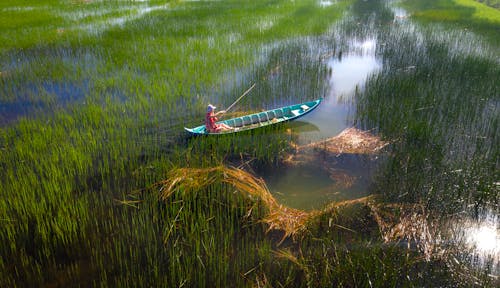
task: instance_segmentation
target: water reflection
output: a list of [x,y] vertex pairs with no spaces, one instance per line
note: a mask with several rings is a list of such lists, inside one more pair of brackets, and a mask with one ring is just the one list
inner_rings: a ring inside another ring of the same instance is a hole
[[500,227],[499,216],[491,211],[490,211],[480,220],[469,219],[465,221],[457,221],[456,227],[463,232],[457,234],[461,236],[459,240],[465,244],[470,252],[470,256],[471,264],[484,268],[488,265],[496,276],[500,276]]
[[[370,74],[375,72],[382,67],[375,54],[377,43],[375,37],[368,37],[364,39],[354,37],[346,41],[350,48],[343,52],[334,53],[327,58],[323,60],[331,75],[327,81],[328,89],[323,102],[314,112],[301,119],[311,125],[290,125],[291,129],[297,133],[294,139],[299,145],[321,140],[335,136],[347,128],[355,126],[351,116],[354,111],[354,96],[357,89],[362,89],[365,81]],[[362,197],[367,195],[372,173],[376,166],[375,157],[365,155],[343,154],[328,160],[330,164],[324,167],[315,164],[307,164],[289,167],[284,167],[272,173],[265,173],[267,175],[266,181],[270,189],[282,203],[296,208],[307,209],[319,208],[330,202]],[[309,127],[315,127],[312,131]]]
[[324,7],[328,7],[334,4],[336,3],[333,3],[337,1],[321,0],[319,2],[319,6]]
[[381,64],[375,56],[376,41],[374,37],[361,40],[355,38],[350,41],[351,45],[350,49],[345,53],[340,52],[325,60],[331,75],[328,81],[329,90],[323,102],[315,112],[307,116],[306,120],[319,127],[320,131],[315,133],[309,133],[300,131],[298,142],[302,144],[335,136],[343,130],[354,125],[354,122],[349,117],[354,111],[353,99],[356,89],[360,89],[369,75],[375,72],[381,68]]
[[[61,16],[72,21],[77,21],[81,19],[94,18],[98,18],[87,24],[79,24],[73,27],[69,27],[69,30],[77,29],[78,30],[82,30],[94,34],[99,34],[115,26],[122,26],[131,21],[137,20],[149,13],[160,10],[165,10],[170,9],[170,5],[168,4],[152,6],[151,5],[140,5],[126,6],[119,9],[113,8],[108,9],[92,10],[59,13]],[[115,13],[122,14],[118,16],[109,16],[115,14]]]
[[472,246],[479,252],[493,255],[498,254],[499,250],[499,236],[497,232],[496,225],[493,223],[486,223],[474,228],[469,229],[468,234],[469,235],[468,239],[468,243]]
[[391,7],[391,9],[394,15],[394,20],[392,21],[396,22],[401,21],[407,18],[408,16],[408,15],[407,11],[401,8],[397,7]]

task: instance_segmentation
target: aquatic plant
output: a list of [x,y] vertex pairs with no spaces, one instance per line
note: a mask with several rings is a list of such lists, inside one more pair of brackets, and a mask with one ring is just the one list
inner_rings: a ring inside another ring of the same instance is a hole
[[[412,23],[400,23],[397,30],[390,29],[380,38],[384,44],[381,54],[384,67],[381,73],[371,76],[366,84],[366,89],[358,92],[358,116],[365,129],[373,128],[389,139],[394,139],[390,149],[391,156],[377,178],[374,191],[383,195],[388,202],[399,203],[412,203],[438,218],[431,221],[435,227],[442,227],[441,235],[446,235],[447,241],[451,241],[446,226],[452,216],[458,214],[477,219],[482,217],[482,208],[496,210],[498,199],[495,186],[498,154],[494,147],[498,146],[498,125],[497,121],[498,107],[496,103],[498,84],[496,80],[500,74],[500,70],[490,43],[481,42],[476,36],[465,31],[447,27],[438,29],[446,29],[450,36],[436,32],[437,27],[419,26],[417,33]],[[493,286],[492,280],[473,268],[461,268],[473,272],[475,277]],[[454,39],[459,35],[468,41],[463,45],[456,45]],[[482,266],[489,273],[496,274],[493,266]],[[413,227],[425,238],[425,229]],[[449,258],[459,257],[460,251]],[[465,260],[461,265],[468,266]]]
[[[312,63],[300,57],[306,54],[307,46],[297,44],[298,49],[282,49],[280,42],[326,31],[346,7],[349,1],[321,8],[313,1],[250,2],[246,1],[194,2],[151,1],[147,2],[89,1],[55,4],[49,1],[12,1],[0,4],[2,15],[10,21],[0,21],[0,136],[0,179],[2,190],[0,218],[2,222],[0,255],[0,286],[66,285],[70,279],[84,285],[149,286],[164,282],[178,287],[192,271],[193,264],[164,266],[165,261],[180,261],[174,250],[166,250],[159,218],[179,211],[173,208],[168,213],[158,208],[157,199],[125,199],[129,192],[158,182],[173,166],[187,164],[203,166],[245,153],[265,163],[271,162],[285,145],[281,131],[265,140],[265,133],[251,135],[253,144],[240,140],[229,140],[224,144],[204,140],[192,141],[185,137],[181,127],[202,118],[207,101],[216,101],[222,105],[229,103],[251,83],[270,72],[268,68],[279,59],[287,70],[279,74],[286,80],[271,83],[274,92],[294,81],[292,65],[301,64],[301,71],[312,72],[300,82],[310,93],[298,90],[290,96],[283,93],[273,95],[263,89],[240,107],[248,110],[278,103],[321,95],[321,66],[319,61]],[[224,250],[228,242],[221,241],[210,266],[228,269]],[[241,244],[249,255],[256,246],[265,250],[267,243],[248,241]],[[226,223],[224,209],[214,214],[219,223]],[[211,153],[214,147],[234,147],[230,150]],[[319,12],[330,17],[308,17]],[[149,269],[137,269],[138,262]],[[227,226],[220,224],[220,232]]]
[[[155,184],[148,189],[148,193],[153,193],[169,207],[175,205],[177,212],[171,214],[165,224],[166,241],[184,250],[178,243],[182,239],[206,238],[204,230],[211,235],[219,233],[217,226],[206,226],[205,221],[218,221],[211,217],[219,205],[226,206],[227,218],[240,217],[239,221],[235,219],[232,225],[238,226],[237,230],[230,229],[223,232],[236,242],[220,239],[228,243],[225,249],[248,249],[237,244],[251,237],[253,241],[262,241],[267,252],[248,258],[247,252],[233,252],[247,254],[245,262],[238,262],[234,264],[245,272],[246,285],[264,282],[275,285],[292,285],[300,287],[340,285],[362,285],[370,283],[376,285],[389,282],[393,285],[444,283],[448,273],[439,257],[427,259],[437,265],[442,266],[438,272],[426,266],[417,267],[416,264],[423,261],[418,250],[409,250],[398,241],[405,240],[412,241],[414,223],[402,222],[397,210],[406,211],[404,207],[386,206],[373,196],[330,204],[322,209],[307,211],[292,209],[278,203],[271,194],[262,180],[241,169],[221,166],[209,168],[180,168],[172,170],[166,179]],[[192,258],[193,265],[198,266],[196,256],[203,264],[208,256],[203,251],[183,256]],[[186,277],[186,283],[193,284],[213,277],[201,272],[202,276]],[[390,231],[395,231],[398,227],[406,228],[399,238],[390,238]],[[243,200],[238,206],[233,202],[235,198]],[[237,273],[231,268],[220,273]],[[193,228],[197,226],[207,227],[201,231]],[[219,283],[216,276],[212,283]],[[255,282],[248,280],[255,276]],[[215,183],[224,183],[223,187]],[[239,212],[233,215],[236,208]],[[177,239],[173,244],[171,239]],[[424,220],[421,224],[426,225]]]
[[[336,31],[331,26],[345,13],[353,1],[211,1],[154,1],[78,1],[54,3],[50,1],[5,1],[0,4],[1,16],[9,21],[0,21],[0,203],[0,286],[156,286],[253,286],[257,285],[322,286],[350,285],[367,286],[454,283],[443,262],[426,263],[397,245],[370,244],[377,229],[355,234],[365,220],[373,223],[365,204],[310,218],[296,209],[275,209],[272,214],[245,194],[235,193],[235,186],[218,180],[192,193],[174,193],[167,199],[159,200],[156,193],[134,193],[176,174],[178,166],[199,169],[230,163],[237,165],[248,160],[254,169],[275,163],[288,152],[292,135],[283,126],[234,138],[187,138],[182,128],[202,120],[207,101],[225,107],[252,83],[258,83],[254,94],[240,102],[239,110],[256,111],[325,96],[329,71],[323,60],[349,52],[349,39],[337,35],[340,30],[353,37],[365,37],[376,26],[362,25],[365,17],[382,26],[392,14],[386,9],[380,21],[364,9],[386,8],[382,1],[358,1]],[[488,57],[495,55],[480,45],[465,46],[468,50],[487,54],[478,58],[446,53],[449,46],[434,42],[424,47],[439,60],[424,64],[402,56],[418,51],[417,56],[428,57],[416,46],[389,44],[400,36],[388,33],[392,38],[379,37],[388,47],[376,51],[385,57],[384,70],[400,69],[409,74],[418,70],[418,85],[389,73],[369,80],[367,98],[361,101],[365,118],[359,122],[395,142],[393,171],[411,171],[407,174],[387,173],[388,186],[377,189],[389,199],[413,202],[421,197],[399,191],[405,190],[443,203],[449,199],[459,207],[471,202],[479,209],[496,195],[492,171],[495,165],[498,123],[489,118],[498,111],[493,92],[499,90],[487,80],[499,78]],[[452,97],[459,87],[442,98],[431,97],[449,68],[458,68],[451,84],[489,97]],[[442,119],[453,127],[441,134],[425,125]],[[384,85],[409,96],[402,100],[390,91],[381,89]],[[455,107],[448,118],[446,102],[463,104]],[[404,127],[407,114],[418,120]],[[410,100],[414,95],[428,95],[415,103]],[[258,180],[244,189],[260,189]],[[426,87],[426,74],[435,79]],[[338,244],[342,239],[362,241]],[[415,87],[426,93],[412,94]],[[271,218],[265,227],[264,214]],[[405,152],[415,148],[415,155]],[[453,135],[452,128],[462,132]]]
[[425,22],[431,21],[435,23],[448,23],[457,24],[466,29],[477,31],[481,34],[486,36],[494,45],[498,45],[498,29],[496,28],[500,22],[500,12],[496,9],[474,0],[460,0],[456,1],[443,0],[439,1],[420,1],[416,2],[410,1],[404,1],[400,4],[411,13],[414,18],[422,20]]

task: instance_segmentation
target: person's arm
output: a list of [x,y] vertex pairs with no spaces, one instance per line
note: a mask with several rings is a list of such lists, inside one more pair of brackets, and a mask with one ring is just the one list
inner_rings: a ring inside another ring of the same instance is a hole
[[214,114],[214,116],[225,113],[227,111],[224,110],[222,110]]

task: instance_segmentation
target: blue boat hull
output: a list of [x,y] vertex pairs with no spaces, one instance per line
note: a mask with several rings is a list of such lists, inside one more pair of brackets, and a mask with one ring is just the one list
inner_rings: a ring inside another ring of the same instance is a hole
[[217,122],[217,124],[223,123],[235,128],[227,131],[215,132],[208,132],[204,125],[193,128],[183,128],[188,132],[195,135],[214,135],[229,134],[244,131],[255,129],[263,127],[297,119],[313,111],[321,103],[322,99],[311,101],[279,108],[266,111],[233,118]]

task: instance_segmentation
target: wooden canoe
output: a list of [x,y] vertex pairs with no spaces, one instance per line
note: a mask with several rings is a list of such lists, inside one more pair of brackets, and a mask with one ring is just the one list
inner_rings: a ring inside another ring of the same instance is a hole
[[214,135],[227,134],[245,131],[288,121],[294,120],[303,116],[315,109],[320,104],[322,99],[311,101],[266,111],[233,118],[217,122],[217,124],[224,123],[235,128],[230,130],[218,132],[208,132],[204,125],[193,128],[183,128],[188,132],[195,135]]

